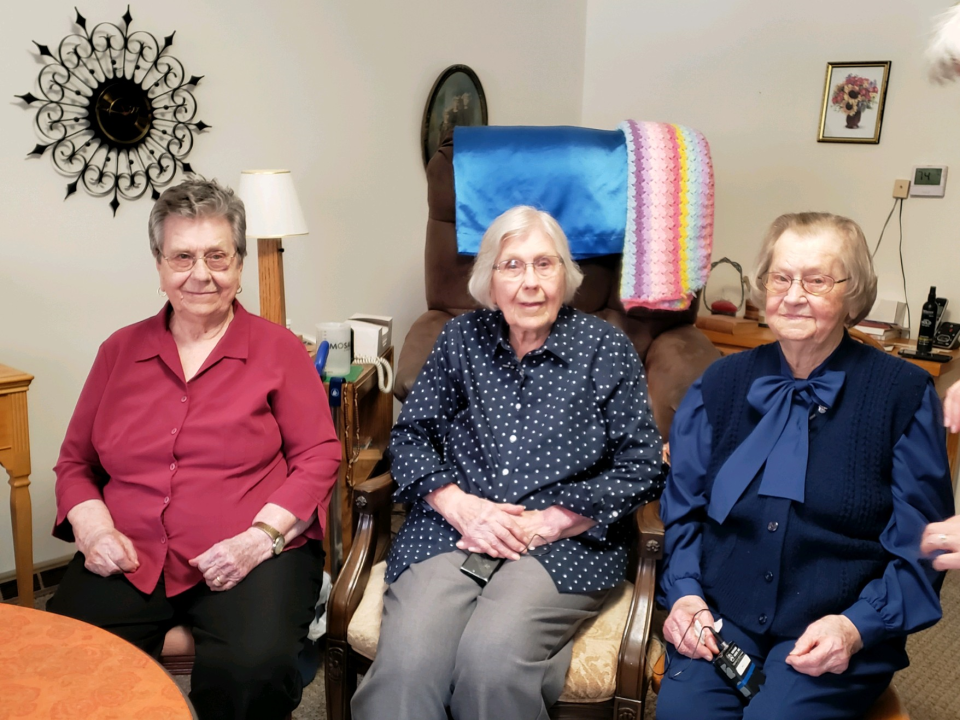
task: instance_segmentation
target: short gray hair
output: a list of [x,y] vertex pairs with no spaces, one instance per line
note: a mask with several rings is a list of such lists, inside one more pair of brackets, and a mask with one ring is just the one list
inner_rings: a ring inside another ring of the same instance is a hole
[[231,226],[236,252],[242,262],[247,255],[245,209],[242,200],[228,187],[220,185],[215,179],[209,180],[199,176],[191,176],[178,185],[166,189],[156,201],[149,215],[148,226],[149,239],[151,251],[158,262],[162,258],[164,237],[164,221],[171,216],[190,218],[223,217]]
[[570,303],[583,281],[583,274],[571,255],[567,238],[557,221],[548,213],[529,206],[522,205],[511,208],[496,218],[483,235],[470,277],[468,288],[471,295],[482,305],[490,309],[497,309],[491,294],[492,276],[495,262],[505,241],[517,237],[524,237],[534,230],[539,229],[551,239],[563,265],[565,276],[565,286],[564,303]]
[[846,327],[854,326],[867,316],[875,301],[877,292],[877,280],[867,242],[861,227],[850,218],[816,211],[780,215],[771,225],[764,238],[757,260],[757,267],[753,278],[756,298],[761,304],[765,302],[765,288],[760,280],[769,270],[776,243],[787,230],[792,231],[801,236],[809,236],[821,231],[833,231],[839,240],[836,254],[849,278],[845,286],[844,300],[847,312]]

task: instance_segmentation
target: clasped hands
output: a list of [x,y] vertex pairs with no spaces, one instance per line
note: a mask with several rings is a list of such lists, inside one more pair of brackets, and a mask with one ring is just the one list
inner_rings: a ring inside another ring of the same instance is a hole
[[552,506],[544,510],[526,510],[523,506],[506,503],[498,503],[465,493],[457,485],[449,484],[428,494],[425,499],[438,512],[460,533],[461,537],[456,546],[461,550],[516,560],[526,551],[564,538],[578,535],[591,527],[594,522],[562,507]]
[[[828,615],[810,624],[798,639],[785,661],[798,672],[815,677],[828,673],[840,674],[846,670],[853,654],[863,648],[859,632],[851,621],[843,615]],[[713,633],[706,629],[714,626],[713,617],[705,601],[697,595],[688,595],[676,600],[664,625],[664,636],[683,656],[711,661],[719,648]],[[694,620],[698,620],[704,630],[702,634],[694,629]]]

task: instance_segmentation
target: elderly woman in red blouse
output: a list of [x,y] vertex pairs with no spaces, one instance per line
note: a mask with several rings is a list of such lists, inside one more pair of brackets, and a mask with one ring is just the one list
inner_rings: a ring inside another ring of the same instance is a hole
[[166,306],[155,316],[120,330],[103,342],[79,399],[56,464],[57,538],[77,542],[78,551],[47,609],[108,629],[157,657],[167,630],[182,622],[191,625],[197,648],[190,696],[200,718],[281,718],[298,705],[302,689],[296,661],[322,583],[324,523],[340,454],[323,386],[299,340],[284,328],[250,314],[237,302],[246,247],[244,207],[232,190],[199,178],[164,191],[149,218],[149,237]]

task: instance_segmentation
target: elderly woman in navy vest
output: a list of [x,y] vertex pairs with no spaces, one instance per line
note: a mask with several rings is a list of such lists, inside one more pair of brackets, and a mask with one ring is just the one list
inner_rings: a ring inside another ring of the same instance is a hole
[[[584,277],[572,259],[563,230],[549,214],[522,205],[502,213],[484,234],[469,284],[470,293],[485,307],[447,322],[404,406],[391,438],[392,470],[399,487],[396,499],[413,505],[390,550],[378,655],[351,702],[354,718],[548,720],[547,707],[558,699],[571,658],[571,639],[579,624],[595,615],[608,590],[622,582],[626,568],[626,524],[634,507],[657,496],[661,488],[661,444],[648,402],[643,367],[629,339],[612,325],[567,306]],[[460,570],[471,552],[505,560],[484,586]]]
[[[767,322],[778,341],[716,362],[690,390],[677,412],[671,433],[673,467],[662,498],[666,553],[661,589],[670,614],[664,625],[670,660],[658,700],[657,717],[663,720],[694,718],[858,718],[887,687],[894,672],[906,666],[905,636],[933,624],[942,616],[938,595],[942,578],[919,553],[923,526],[952,514],[953,506],[940,404],[929,375],[918,367],[851,340],[845,329],[865,317],[876,296],[876,281],[863,231],[850,219],[819,213],[783,215],[770,226],[758,259],[757,287],[764,291]],[[735,643],[762,666],[767,682],[747,704],[709,662],[719,650],[712,630],[722,621],[722,640]]]

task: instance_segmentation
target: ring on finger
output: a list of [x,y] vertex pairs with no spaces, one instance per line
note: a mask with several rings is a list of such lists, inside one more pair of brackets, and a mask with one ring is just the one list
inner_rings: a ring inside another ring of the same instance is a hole
[[945,545],[947,542],[948,537],[947,534],[942,533],[938,535],[938,539],[941,545]]
[[218,586],[222,586],[223,583],[220,575],[218,575],[214,580],[214,584]]

